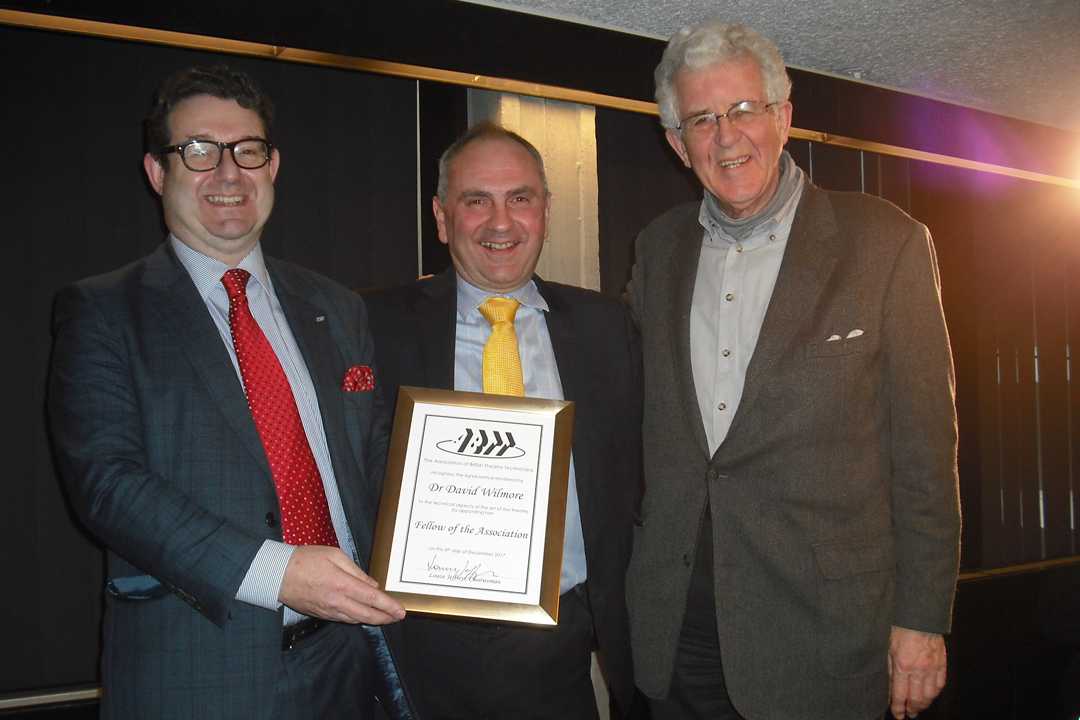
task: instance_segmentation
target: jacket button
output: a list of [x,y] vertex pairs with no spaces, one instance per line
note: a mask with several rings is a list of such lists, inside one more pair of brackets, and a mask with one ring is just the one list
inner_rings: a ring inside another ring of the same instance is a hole
[[714,468],[710,468],[707,473],[708,480],[712,481],[716,481],[719,477],[719,472]]
[[682,558],[684,566],[689,567],[691,566],[691,558],[689,553],[685,553]]
[[273,512],[268,512],[265,516],[265,521],[267,526],[272,528],[277,526],[277,519]]

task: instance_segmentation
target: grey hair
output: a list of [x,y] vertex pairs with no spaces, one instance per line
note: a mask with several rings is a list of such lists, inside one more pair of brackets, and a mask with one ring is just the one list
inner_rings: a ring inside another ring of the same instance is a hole
[[441,203],[446,204],[449,181],[449,167],[454,158],[470,144],[478,140],[501,139],[513,142],[525,149],[536,162],[545,195],[550,195],[543,159],[538,149],[522,136],[497,124],[489,122],[482,122],[470,128],[444,151],[438,161],[437,197]]
[[750,28],[740,24],[729,24],[713,18],[694,26],[684,27],[672,36],[654,73],[656,88],[655,95],[659,108],[661,123],[664,127],[674,129],[679,125],[679,108],[674,83],[675,76],[683,68],[697,70],[718,63],[744,58],[753,60],[761,70],[767,102],[787,101],[790,97],[791,80],[786,70],[782,55],[774,43]]

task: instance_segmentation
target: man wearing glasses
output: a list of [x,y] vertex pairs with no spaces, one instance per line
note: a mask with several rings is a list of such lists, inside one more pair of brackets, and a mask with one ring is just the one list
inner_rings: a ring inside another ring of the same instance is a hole
[[368,555],[388,428],[374,401],[373,353],[364,306],[354,294],[317,274],[262,255],[259,239],[273,206],[280,153],[270,142],[271,102],[243,73],[219,67],[182,71],[165,81],[146,123],[145,173],[161,200],[169,237],[153,254],[112,273],[82,281],[62,291],[56,301],[49,409],[59,464],[78,516],[109,551],[102,666],[104,718],[305,718],[370,717],[375,693],[392,666],[372,659],[386,644],[378,627],[404,617],[402,606],[377,588],[359,565]]
[[891,205],[863,194],[826,192],[812,185],[783,149],[791,124],[790,82],[777,47],[748,28],[709,21],[674,34],[656,71],[657,99],[667,141],[705,187],[703,201],[673,209],[650,224],[639,236],[629,296],[643,336],[645,391],[644,449],[646,495],[627,582],[636,682],[652,700],[653,718],[867,719],[879,717],[888,705],[895,717],[914,716],[932,702],[946,681],[943,633],[948,632],[958,563],[959,520],[953,373],[933,249],[927,229]]

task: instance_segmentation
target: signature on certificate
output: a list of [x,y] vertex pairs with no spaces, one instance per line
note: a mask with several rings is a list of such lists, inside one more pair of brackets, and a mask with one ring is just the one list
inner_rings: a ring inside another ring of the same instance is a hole
[[463,566],[444,564],[440,561],[438,554],[434,554],[427,564],[428,571],[435,577],[457,582],[499,583],[499,575],[494,571],[485,567],[482,562],[472,562],[465,560]]

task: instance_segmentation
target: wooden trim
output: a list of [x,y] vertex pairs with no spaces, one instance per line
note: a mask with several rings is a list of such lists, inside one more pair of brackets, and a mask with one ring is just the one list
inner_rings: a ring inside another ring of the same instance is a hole
[[39,693],[28,693],[15,696],[0,697],[0,711],[5,711],[19,709],[25,709],[50,705],[56,705],[97,700],[101,697],[101,691],[99,687],[85,689]]
[[[457,85],[466,87],[546,98],[644,114],[658,115],[656,103],[555,86],[392,62],[222,38],[12,10],[0,9],[0,24],[36,29],[69,33],[277,60]],[[797,128],[791,128],[791,138],[990,173],[1080,190],[1080,179],[1061,177],[898,146]]]
[[1080,556],[1072,556],[1062,558],[1018,564],[997,568],[960,573],[958,582],[968,582],[982,580],[1004,576],[1033,573],[1074,565],[1080,565]]

